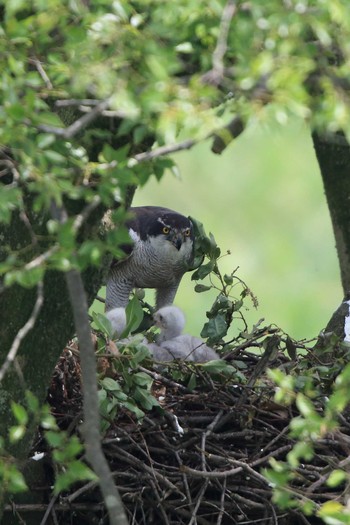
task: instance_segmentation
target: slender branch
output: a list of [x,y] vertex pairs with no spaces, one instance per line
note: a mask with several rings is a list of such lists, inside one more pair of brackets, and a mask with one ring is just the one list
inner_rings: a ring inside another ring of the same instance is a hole
[[224,478],[223,483],[221,496],[220,501],[220,507],[217,519],[217,521],[216,525],[221,525],[223,517],[225,510],[225,498],[226,490],[227,480],[228,479]]
[[53,85],[47,74],[44,69],[41,62],[36,58],[32,58],[28,61],[33,64],[34,64],[37,70],[45,83],[47,88],[49,89],[53,89]]
[[236,12],[236,2],[233,0],[228,0],[223,10],[220,23],[218,40],[212,56],[212,69],[202,77],[202,81],[206,83],[210,83],[215,85],[219,85],[224,75],[224,57],[228,47],[228,38],[229,30],[232,19]]
[[59,250],[59,245],[54,245],[45,252],[44,252],[28,263],[23,267],[23,270],[30,270],[42,265],[45,262],[55,253]]
[[228,47],[228,42],[227,44],[229,30],[232,19],[236,11],[236,2],[232,0],[228,0],[223,10],[220,25],[219,31],[219,35],[216,47],[213,54],[213,65],[214,69],[223,69],[223,59]]
[[85,114],[81,117],[72,123],[69,127],[65,128],[60,128],[41,124],[38,127],[39,130],[59,136],[65,139],[69,139],[73,137],[92,122],[108,107],[109,103],[109,99],[107,99],[102,101],[92,109],[89,113]]
[[183,466],[181,470],[187,474],[193,477],[213,479],[217,479],[224,478],[235,475],[241,472],[244,469],[241,467],[239,467],[223,471],[200,471],[187,466]]
[[96,99],[65,99],[63,100],[59,100],[55,101],[55,106],[59,108],[60,107],[81,106],[79,105],[92,106],[97,106],[100,102],[100,100]]
[[206,479],[198,495],[196,504],[193,510],[191,519],[189,523],[189,525],[193,525],[197,523],[196,519],[196,515],[197,513],[205,493],[209,483],[209,479]]
[[73,230],[77,233],[78,231],[89,216],[97,207],[101,202],[101,198],[97,195],[95,195],[90,203],[87,204],[80,214],[77,215],[74,221],[73,226]]
[[30,330],[34,327],[37,318],[43,304],[43,284],[41,280],[37,286],[37,298],[30,317],[23,327],[19,330],[13,342],[5,360],[0,370],[0,384],[3,379],[6,373],[10,366],[14,361],[21,343]]
[[[96,362],[88,314],[88,304],[81,275],[78,270],[73,269],[66,273],[66,281],[72,307],[75,326],[79,344],[83,386],[83,406],[84,422],[82,428],[88,461],[99,478],[99,483],[109,517],[109,525],[127,525],[128,521],[125,513],[120,495],[116,487],[107,461],[102,450],[100,430],[100,416],[99,412]],[[64,224],[67,220],[67,215],[64,209],[52,205],[52,216]]]
[[[101,115],[110,118],[115,118],[124,119],[128,117],[128,113],[124,111],[120,110],[105,110],[101,112]],[[83,113],[87,113],[91,112],[91,107],[83,105],[80,105],[78,109]]]
[[132,158],[138,162],[142,162],[150,160],[166,155],[180,151],[190,149],[202,140],[197,140],[189,139],[177,144],[162,146],[153,150],[137,154]]

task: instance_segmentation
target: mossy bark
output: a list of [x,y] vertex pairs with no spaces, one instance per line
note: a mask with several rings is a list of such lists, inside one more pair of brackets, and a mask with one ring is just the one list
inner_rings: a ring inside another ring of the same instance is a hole
[[[333,134],[324,136],[314,133],[313,140],[315,150],[320,169],[334,233],[344,296],[342,303],[349,298],[350,288],[350,145],[344,136],[340,134]],[[341,337],[344,337],[344,315],[348,315],[348,308],[340,307],[330,320],[325,330],[334,332]],[[340,310],[345,314],[339,315]]]

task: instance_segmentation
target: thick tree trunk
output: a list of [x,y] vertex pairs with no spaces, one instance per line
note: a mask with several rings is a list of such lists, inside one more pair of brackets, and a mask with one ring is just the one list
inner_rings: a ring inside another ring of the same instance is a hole
[[[45,272],[43,291],[43,303],[33,329],[29,331],[20,344],[16,359],[19,367],[11,366],[0,385],[0,433],[6,439],[8,430],[13,421],[11,414],[11,400],[23,403],[25,389],[30,390],[42,403],[45,399],[47,390],[54,367],[65,345],[74,332],[74,322],[64,274],[53,270]],[[37,287],[27,288],[17,285],[2,290],[0,297],[0,367],[5,361],[12,344],[19,331],[31,316],[37,296]],[[27,249],[29,254],[28,261],[39,254],[38,249],[32,245],[32,239],[29,231],[18,214],[14,212],[10,226],[1,228],[0,234],[3,240],[2,246],[9,246],[13,251]],[[93,268],[85,271],[82,276],[90,305],[103,281],[104,268]],[[83,239],[95,235],[104,209],[100,209],[90,217],[82,233]],[[28,437],[15,445],[6,442],[6,447],[18,458],[25,458],[31,445]],[[44,225],[36,229],[35,234],[47,235]],[[35,224],[45,225],[47,218],[40,221],[36,218]],[[0,251],[0,260],[3,260],[6,254]]]
[[342,303],[349,298],[350,288],[350,145],[343,135],[337,134],[323,136],[315,133],[313,135],[313,141],[317,158],[319,164],[334,233],[339,264],[344,297],[338,310],[334,313],[325,330],[336,333],[339,337],[344,338],[345,334],[344,328],[345,316],[349,315],[349,306]]

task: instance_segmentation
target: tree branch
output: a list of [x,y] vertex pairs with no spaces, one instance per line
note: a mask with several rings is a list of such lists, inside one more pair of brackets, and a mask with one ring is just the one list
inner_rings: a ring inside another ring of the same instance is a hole
[[[100,424],[100,416],[99,412],[96,362],[88,314],[88,305],[85,291],[81,275],[78,270],[74,269],[67,272],[65,277],[73,312],[74,322],[79,343],[83,388],[83,406],[84,422],[82,426],[82,431],[86,448],[86,457],[99,479],[99,483],[109,517],[109,525],[127,525],[128,521],[123,506],[121,498],[115,484],[101,445]],[[52,211],[54,218],[62,223],[66,222],[68,216],[63,208],[56,208],[53,204]]]
[[98,116],[108,107],[109,103],[109,99],[107,99],[102,101],[93,108],[89,113],[85,114],[70,125],[66,128],[60,128],[46,125],[42,124],[38,126],[39,130],[59,136],[65,139],[70,139],[92,122]]
[[30,317],[23,327],[19,330],[16,336],[8,353],[5,361],[2,366],[0,370],[0,384],[3,379],[8,369],[15,359],[19,348],[21,343],[30,330],[34,327],[37,318],[43,304],[43,284],[41,280],[37,286],[37,298]]
[[86,454],[88,461],[99,478],[99,482],[111,525],[127,525],[128,522],[119,493],[114,483],[113,477],[101,446],[100,421],[98,398],[96,362],[88,315],[88,305],[82,279],[79,270],[69,270],[66,275],[66,281],[72,306],[75,325],[79,343],[83,385],[83,405],[84,421],[82,429],[86,448]]
[[212,69],[202,76],[202,82],[218,86],[224,77],[224,57],[228,47],[228,35],[231,21],[236,12],[236,2],[233,0],[228,0],[223,10],[220,23],[219,34],[216,46],[212,56]]
[[[190,149],[197,144],[201,142],[201,140],[198,140],[189,139],[177,144],[162,146],[153,150],[144,152],[137,154],[132,157],[134,159],[138,162],[142,162],[150,160],[166,155],[180,151]],[[201,139],[206,141],[206,139]]]

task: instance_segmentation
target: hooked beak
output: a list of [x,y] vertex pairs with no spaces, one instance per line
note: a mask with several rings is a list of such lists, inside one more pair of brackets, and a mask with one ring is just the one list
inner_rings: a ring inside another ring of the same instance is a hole
[[175,246],[175,248],[179,251],[183,243],[183,237],[181,233],[177,232],[175,234],[175,232],[169,237],[169,241]]

